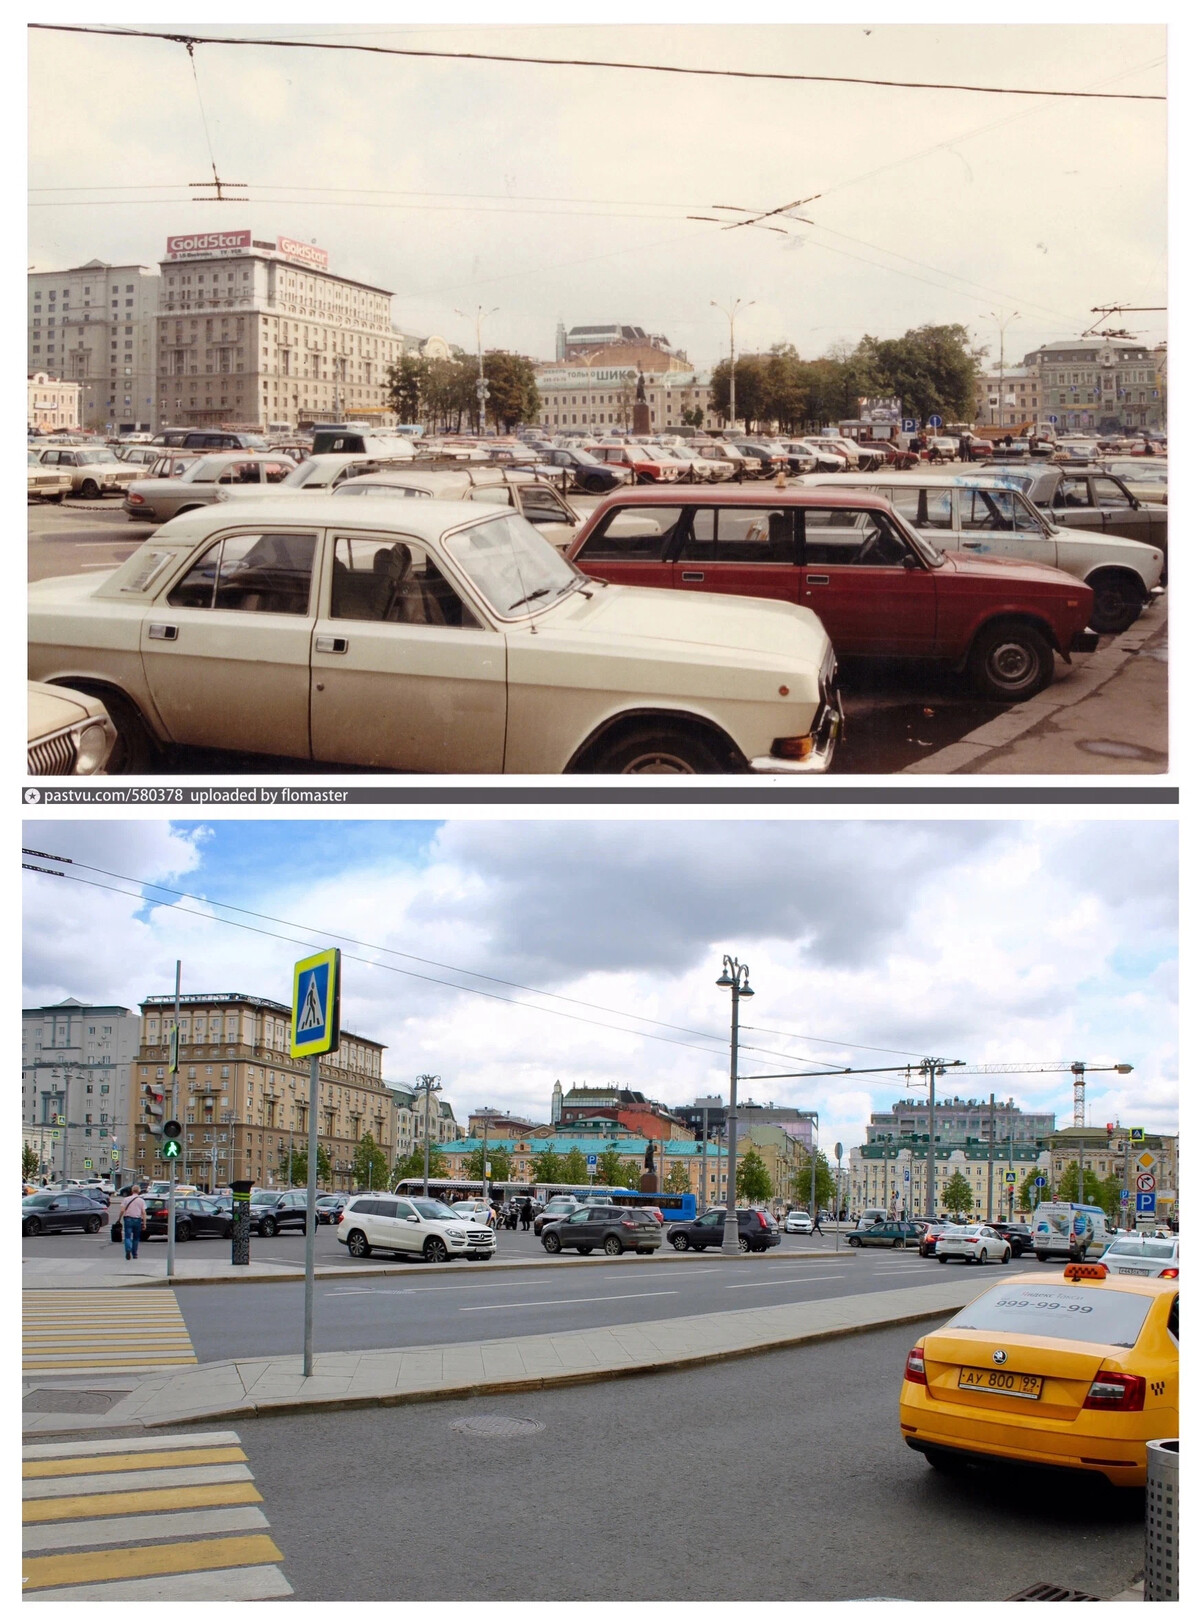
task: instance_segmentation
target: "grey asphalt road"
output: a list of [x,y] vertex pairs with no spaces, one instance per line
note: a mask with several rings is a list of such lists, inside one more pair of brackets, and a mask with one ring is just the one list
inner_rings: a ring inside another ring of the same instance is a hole
[[[403,1274],[317,1281],[314,1311],[314,1346],[317,1352],[467,1342],[805,1302],[903,1288],[945,1274],[936,1263],[884,1252],[851,1259],[844,1252],[841,1260],[789,1264],[767,1259],[688,1261],[629,1258],[584,1267],[495,1272],[426,1273],[418,1262]],[[298,1351],[302,1342],[303,1284],[277,1284],[188,1287],[176,1293],[200,1362]],[[977,1271],[980,1289],[1001,1277],[997,1266]],[[1040,1265],[1012,1263],[1006,1273]]]
[[[914,1331],[899,1328],[685,1372],[513,1397],[238,1421],[238,1427],[297,1601],[839,1601],[875,1598],[960,1602],[1005,1600],[1039,1580],[1105,1597],[1121,1592],[1143,1565],[1142,1495],[998,1468],[945,1478],[901,1444],[897,1421],[897,1392]],[[469,1435],[454,1428],[482,1418],[520,1423],[510,1435]]]
[[[896,772],[963,737],[1008,707],[979,701],[959,674],[901,662],[844,661],[840,679],[848,726],[835,758],[834,775]],[[112,569],[129,556],[153,530],[152,526],[128,522],[117,498],[105,498],[89,503],[40,504],[29,507],[29,580]],[[309,765],[207,751],[175,751],[161,762],[160,772],[208,775],[217,772],[265,776]],[[1055,681],[1065,680],[1069,669],[1059,661]],[[321,770],[350,772],[339,767]]]

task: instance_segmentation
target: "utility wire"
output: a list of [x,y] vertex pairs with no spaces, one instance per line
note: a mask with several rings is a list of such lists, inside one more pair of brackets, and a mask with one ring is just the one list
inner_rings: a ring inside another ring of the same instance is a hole
[[721,68],[706,68],[600,59],[551,58],[525,55],[449,51],[260,37],[239,39],[231,37],[188,35],[149,30],[100,28],[86,25],[32,23],[28,26],[41,30],[106,35],[110,37],[158,39],[185,45],[189,50],[199,44],[320,50],[459,62],[473,61],[556,67],[572,67],[757,81],[844,84],[870,87],[944,91],[998,95],[1037,96],[1064,99],[1112,99],[1162,102],[1166,95],[1005,87],[955,83],[894,80],[851,76],[802,74]]

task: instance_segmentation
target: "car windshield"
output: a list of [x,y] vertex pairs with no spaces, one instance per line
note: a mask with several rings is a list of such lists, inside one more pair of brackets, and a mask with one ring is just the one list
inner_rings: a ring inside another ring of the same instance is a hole
[[98,447],[88,450],[85,454],[85,460],[93,463],[112,462],[121,462],[111,447]]
[[252,1203],[257,1205],[266,1206],[276,1206],[282,1198],[282,1193],[255,1193],[252,1198]]
[[428,1220],[439,1221],[455,1218],[457,1214],[451,1208],[441,1201],[421,1198],[412,1200],[413,1206],[422,1217]]
[[331,482],[340,470],[336,467],[328,467],[311,458],[301,461],[280,483],[291,488],[323,485]]
[[1171,1259],[1175,1254],[1174,1241],[1126,1239],[1112,1242],[1104,1256],[1120,1256]]
[[514,513],[504,513],[447,536],[442,544],[495,613],[506,619],[521,610],[532,613],[583,583],[587,579],[546,540],[527,519]]
[[950,1320],[944,1329],[1027,1334],[1055,1340],[1079,1341],[1131,1348],[1137,1341],[1153,1298],[1120,1290],[1069,1284],[1061,1281],[1017,1287],[1001,1286],[986,1292]]
[[931,542],[927,536],[918,531],[900,514],[893,507],[892,516],[897,526],[910,541],[924,562],[931,567],[941,567],[944,563],[945,555],[943,551]]
[[178,476],[183,482],[215,482],[232,465],[228,457],[215,458],[209,457],[198,459]]
[[49,1205],[55,1197],[50,1194],[44,1194],[40,1193],[23,1197],[22,1207],[43,1208]]

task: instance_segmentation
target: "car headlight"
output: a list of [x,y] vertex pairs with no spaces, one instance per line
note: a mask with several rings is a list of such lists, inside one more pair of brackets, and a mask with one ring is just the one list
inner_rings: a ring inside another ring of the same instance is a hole
[[108,733],[101,722],[93,721],[83,726],[77,737],[77,746],[75,772],[81,775],[93,774],[99,771],[107,760],[110,749]]
[[457,1240],[466,1240],[466,1232],[458,1229],[448,1229],[446,1232],[449,1238]]

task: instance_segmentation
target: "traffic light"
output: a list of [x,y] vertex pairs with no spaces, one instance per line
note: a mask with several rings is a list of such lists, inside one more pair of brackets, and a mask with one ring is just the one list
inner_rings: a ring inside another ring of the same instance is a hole
[[160,1152],[161,1159],[169,1162],[174,1161],[178,1162],[182,1157],[182,1128],[180,1123],[174,1119],[164,1123],[162,1129],[163,1139]]
[[150,1080],[143,1085],[143,1108],[148,1120],[149,1129],[152,1136],[159,1138],[163,1137],[165,1102],[165,1086],[163,1080]]

